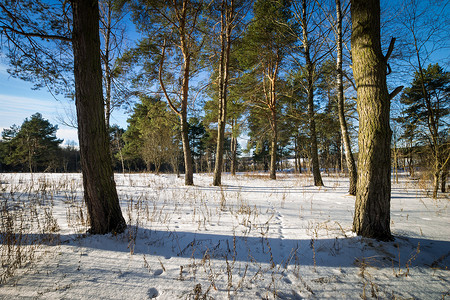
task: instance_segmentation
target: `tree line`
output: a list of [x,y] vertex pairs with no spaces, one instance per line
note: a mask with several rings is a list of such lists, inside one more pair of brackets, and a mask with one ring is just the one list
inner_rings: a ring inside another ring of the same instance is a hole
[[[75,99],[85,197],[91,219],[92,232],[97,233],[122,230],[124,226],[112,177],[111,150],[115,152],[124,171],[126,160],[159,170],[164,163],[177,172],[182,165],[186,185],[194,185],[193,172],[203,168],[202,155],[207,169],[214,170],[213,185],[221,185],[221,174],[224,169],[225,145],[229,145],[231,172],[236,172],[239,135],[246,131],[249,138],[248,149],[267,166],[271,179],[275,179],[281,157],[293,153],[298,171],[303,158],[308,157],[316,186],[322,186],[321,167],[332,164],[348,168],[350,184],[349,193],[356,196],[354,231],[363,236],[390,239],[389,219],[391,162],[391,104],[407,83],[391,88],[386,78],[393,72],[392,60],[402,61],[415,70],[413,82],[401,95],[402,110],[395,120],[402,126],[401,138],[394,140],[404,145],[421,134],[423,146],[429,147],[432,158],[435,197],[439,183],[445,183],[448,170],[448,72],[438,65],[427,66],[429,41],[445,43],[442,33],[445,28],[445,7],[434,6],[433,17],[440,16],[433,24],[421,20],[423,5],[410,1],[405,2],[398,22],[381,24],[380,1],[345,1],[223,0],[211,1],[193,0],[155,1],[147,0],[111,1],[74,0],[48,4],[44,1],[14,1],[1,4],[0,22],[4,39],[2,46],[11,66],[11,74]],[[113,108],[136,98],[126,132],[116,129],[111,140],[109,118]],[[128,12],[139,36],[134,46],[124,48],[123,13]],[[402,51],[394,51],[396,39],[383,40],[390,27],[403,30],[413,38],[402,38]],[[358,169],[354,158],[351,134],[353,125],[358,125]],[[434,27],[428,32],[418,31],[424,23]],[[205,137],[197,142],[196,133]]]

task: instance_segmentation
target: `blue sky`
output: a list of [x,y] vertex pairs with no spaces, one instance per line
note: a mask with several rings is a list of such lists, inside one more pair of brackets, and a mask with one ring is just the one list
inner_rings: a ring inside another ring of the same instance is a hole
[[[77,129],[60,124],[61,118],[67,119],[67,112],[75,111],[75,106],[73,102],[67,99],[63,98],[56,100],[46,89],[32,90],[33,84],[19,79],[12,78],[7,72],[7,66],[0,63],[0,131],[13,125],[14,124],[20,126],[25,119],[37,112],[41,113],[44,118],[54,125],[58,125],[57,137],[65,140],[62,145],[66,145],[71,142],[78,144]],[[117,124],[121,127],[126,128],[127,124],[126,122],[127,116],[124,111],[117,111],[112,114],[111,124]]]
[[[44,118],[49,120],[53,125],[58,125],[59,129],[57,133],[58,138],[64,139],[63,145],[72,142],[78,143],[77,133],[76,129],[61,124],[60,119],[67,119],[67,111],[75,111],[74,103],[68,100],[63,98],[56,100],[49,92],[44,89],[38,90],[32,90],[32,84],[21,80],[10,77],[6,70],[8,64],[4,59],[2,62],[0,55],[0,131],[15,124],[20,126],[26,118],[37,112],[41,113]],[[116,124],[123,128],[127,127],[126,120],[128,116],[123,110],[113,112],[111,119],[111,124]],[[448,62],[449,49],[442,49],[437,52],[438,57],[442,57],[444,60],[438,60],[446,70],[449,66],[444,62]],[[406,84],[410,81],[412,74],[409,75],[405,81],[405,76],[401,76],[402,84]],[[137,37],[133,35],[134,30],[130,30],[129,34],[131,34],[133,39]],[[447,2],[447,10],[450,8]],[[132,24],[127,24],[132,28]],[[436,58],[433,62],[437,62]]]

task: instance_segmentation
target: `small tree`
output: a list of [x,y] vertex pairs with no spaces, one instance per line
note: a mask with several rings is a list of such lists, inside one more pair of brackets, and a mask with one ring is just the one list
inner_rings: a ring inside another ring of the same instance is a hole
[[6,143],[9,152],[5,159],[6,164],[14,166],[21,165],[32,173],[35,170],[46,170],[50,168],[57,158],[58,146],[64,141],[56,138],[56,132],[58,128],[56,125],[52,125],[48,120],[43,119],[41,113],[35,113],[30,119],[26,118],[21,127],[19,128],[14,125],[9,129],[2,131],[2,137]]
[[166,104],[158,99],[144,96],[140,96],[140,102],[135,105],[132,116],[128,119],[129,126],[124,134],[125,147],[124,145],[124,155],[125,159],[137,162],[140,160],[145,162],[148,171],[152,163],[155,167],[157,173],[162,163],[170,163],[176,169],[174,161],[177,157],[179,152],[179,134],[178,123],[175,116],[169,112]]
[[111,151],[113,159],[113,166],[117,165],[116,164],[116,159],[119,159],[121,164],[122,173],[126,172],[125,171],[124,158],[123,151],[124,143],[123,139],[123,135],[125,131],[122,127],[121,129],[117,124],[113,124],[115,125],[109,126],[110,139],[111,147]]
[[406,139],[410,139],[412,134],[419,138],[420,143],[427,146],[431,155],[430,159],[433,178],[433,197],[436,199],[440,181],[442,182],[445,192],[445,180],[450,158],[449,154],[448,125],[446,118],[450,113],[450,72],[446,72],[438,64],[430,65],[426,69],[416,72],[411,87],[406,88],[399,101],[405,106],[402,117],[397,119],[406,129],[403,136]]
[[196,172],[201,172],[203,169],[203,161],[205,158],[208,159],[206,156],[207,144],[209,137],[209,133],[204,126],[203,121],[195,117],[189,119],[189,135],[190,147],[192,151],[192,156],[194,163],[196,167]]
[[174,117],[174,115],[169,112],[165,103],[159,101],[154,103],[148,112],[146,118],[141,122],[139,126],[143,143],[143,147],[141,151],[142,157],[148,166],[151,162],[155,168],[155,172],[158,174],[163,163],[168,163],[170,162],[174,152],[176,153],[179,147],[177,136],[177,121]]

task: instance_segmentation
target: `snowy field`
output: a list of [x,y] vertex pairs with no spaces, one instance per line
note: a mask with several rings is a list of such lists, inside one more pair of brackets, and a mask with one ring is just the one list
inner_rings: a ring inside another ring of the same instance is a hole
[[0,174],[1,200],[1,225],[0,240],[2,267],[0,278],[0,299],[284,299],[351,299],[368,298],[391,299],[450,299],[450,220],[448,195],[435,200],[426,196],[423,182],[402,177],[392,188],[391,215],[391,228],[396,240],[388,243],[356,237],[351,231],[355,198],[347,194],[348,185],[346,177],[324,176],[325,187],[315,188],[311,177],[304,175],[279,175],[279,180],[271,181],[264,175],[239,175],[235,177],[223,175],[223,187],[212,187],[212,175],[194,175],[195,186],[187,187],[183,185],[184,180],[173,175],[133,174],[116,174],[117,187],[124,216],[130,226],[122,235],[86,236],[86,212],[82,200],[82,182],[80,174],[16,174]]

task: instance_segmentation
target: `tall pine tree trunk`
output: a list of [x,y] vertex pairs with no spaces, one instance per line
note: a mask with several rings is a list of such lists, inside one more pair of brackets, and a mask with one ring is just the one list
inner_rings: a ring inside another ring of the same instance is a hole
[[346,162],[349,173],[349,179],[350,183],[349,188],[349,195],[356,195],[357,173],[355,161],[352,154],[350,139],[348,131],[348,127],[346,121],[344,111],[345,102],[344,98],[343,83],[342,56],[342,18],[341,5],[340,0],[336,0],[337,24],[337,75],[338,97],[338,112],[341,130],[343,145],[344,145]]
[[184,157],[185,167],[185,185],[193,185],[193,166],[192,157],[189,140],[189,129],[187,117],[187,112],[188,94],[189,88],[190,66],[190,59],[191,57],[187,50],[185,46],[183,46],[184,66],[183,78],[182,87],[182,99],[180,115],[182,140]]
[[299,158],[297,146],[297,139],[295,136],[294,141],[294,171],[295,173],[299,173],[299,168],[298,164]]
[[387,61],[389,54],[384,58],[381,50],[380,33],[380,0],[351,0],[352,33],[351,42],[353,70],[357,88],[359,120],[359,134],[358,143],[359,147],[357,188],[353,229],[357,234],[366,237],[387,240],[392,239],[390,228],[391,162],[390,144],[392,132],[389,125],[390,102],[391,98],[387,90],[386,79]]
[[233,0],[229,8],[227,0],[222,0],[221,23],[221,48],[219,70],[219,98],[218,121],[218,131],[215,166],[214,172],[213,185],[217,186],[221,185],[221,176],[223,165],[224,144],[227,107],[227,97],[230,53],[231,45],[231,36],[232,22],[231,18],[233,14]]
[[448,175],[448,171],[449,170],[445,169],[441,172],[441,181],[440,179],[441,185],[441,192],[444,193],[446,192],[446,184]]
[[313,176],[314,180],[314,186],[323,186],[323,183],[321,175],[320,168],[318,152],[318,148],[317,137],[314,113],[312,90],[310,95],[312,96],[308,95],[308,116],[309,120],[311,151],[310,151]]
[[190,71],[192,54],[191,45],[191,40],[192,36],[188,34],[186,17],[187,15],[189,5],[187,4],[190,2],[185,0],[180,3],[174,3],[174,5],[179,4],[182,6],[176,15],[177,28],[179,32],[180,44],[176,46],[181,49],[183,58],[181,90],[179,95],[180,101],[180,106],[178,109],[167,92],[163,78],[164,62],[165,58],[166,44],[167,40],[165,39],[162,47],[161,60],[159,67],[159,82],[170,108],[177,114],[180,119],[185,169],[185,185],[193,185],[193,164],[188,134],[189,130],[187,119],[187,106],[188,102]]
[[182,114],[180,118],[181,126],[181,132],[183,149],[185,169],[185,185],[193,185],[193,167],[192,156],[190,147],[188,134],[189,130],[186,111],[182,112]]
[[105,105],[104,109],[105,113],[105,122],[107,130],[109,133],[110,123],[110,118],[112,109],[111,108],[111,100],[112,78],[112,74],[110,66],[110,55],[111,33],[111,25],[112,13],[111,2],[105,3],[107,7],[107,13],[106,20],[104,20],[105,24],[105,28],[102,32],[104,39],[104,47],[105,47],[102,58],[103,60],[105,71],[104,77],[105,81],[105,100],[104,98]]
[[111,156],[108,136],[106,129],[103,107],[102,75],[100,55],[99,20],[98,0],[78,0],[72,1],[73,9],[73,37],[74,69],[78,130],[83,178],[84,196],[88,211],[91,228],[90,232],[96,234],[104,234],[110,232],[122,232],[126,225],[119,204],[111,162]]
[[[277,153],[277,142],[278,134],[277,121],[277,117],[275,108],[271,110],[271,123],[272,133],[271,142],[271,146],[270,159],[271,157],[270,164],[270,179],[276,180],[276,173]],[[275,97],[275,95],[272,96]]]
[[310,53],[310,46],[309,42],[308,37],[307,5],[306,0],[302,0],[302,21],[303,47],[304,51],[305,63],[307,74],[307,92],[308,114],[310,134],[311,151],[310,152],[313,172],[314,182],[315,186],[323,186],[323,183],[320,171],[318,151],[317,137],[315,121],[314,100],[314,65],[311,60]]
[[[223,111],[219,114],[218,131],[216,150],[215,164],[213,182],[213,186],[221,186],[221,177],[223,165],[224,146],[225,126],[226,108],[220,107],[227,104],[221,103],[218,109]],[[221,102],[224,101],[222,98]]]
[[236,175],[237,165],[237,138],[233,135],[231,138],[231,154],[232,158],[231,163],[231,175]]
[[269,91],[266,95],[266,100],[267,106],[270,112],[270,119],[269,121],[271,129],[271,133],[270,162],[269,175],[271,179],[276,180],[277,149],[278,139],[278,129],[277,106],[277,85],[279,66],[279,54],[277,50],[276,59],[270,63],[264,76],[268,79],[269,83]]

